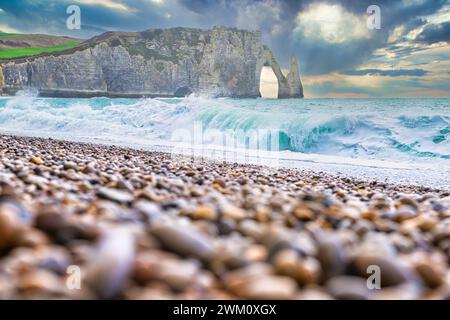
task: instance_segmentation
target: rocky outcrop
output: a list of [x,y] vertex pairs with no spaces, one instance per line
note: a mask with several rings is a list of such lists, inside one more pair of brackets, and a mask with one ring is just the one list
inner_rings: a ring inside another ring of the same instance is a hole
[[2,69],[0,64],[0,96],[3,92],[4,80]]
[[263,52],[263,56],[262,61],[264,66],[270,66],[272,69],[278,81],[278,99],[289,98],[303,98],[303,87],[300,78],[299,73],[299,69],[297,61],[294,55],[291,59],[290,71],[287,76],[284,76],[282,70],[272,53],[268,47],[264,46]]
[[36,57],[0,62],[4,77],[3,91],[10,94],[25,88],[37,88],[42,95],[75,97],[84,96],[141,97],[139,96],[183,96],[194,93],[218,97],[258,97],[261,70],[264,65],[271,65],[279,81],[279,98],[302,97],[303,93],[296,61],[292,63],[290,73],[285,77],[270,50],[262,45],[260,32],[253,32],[224,28],[215,28],[208,30],[181,28],[172,29],[153,29],[137,33],[126,33],[122,32],[108,33],[92,39],[75,48],[63,52],[41,55]]
[[285,96],[280,96],[279,94],[279,98],[303,98],[304,96],[303,92],[303,88],[300,77],[298,63],[296,57],[293,55],[291,58],[290,70],[287,76],[286,77],[287,85],[288,83],[289,93]]

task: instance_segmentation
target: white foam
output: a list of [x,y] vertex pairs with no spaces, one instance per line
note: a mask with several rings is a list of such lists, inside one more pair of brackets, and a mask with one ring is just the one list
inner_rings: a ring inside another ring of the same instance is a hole
[[[110,99],[106,98],[86,99],[50,99],[38,98],[35,92],[21,92],[20,96],[0,98],[0,132],[10,134],[43,137],[85,142],[113,144],[138,148],[199,154],[212,158],[276,166],[293,167],[333,173],[341,172],[347,175],[449,188],[450,174],[450,159],[417,156],[417,152],[432,152],[443,155],[450,154],[450,135],[444,132],[445,140],[435,144],[430,137],[450,125],[450,107],[447,99],[403,100],[262,100],[249,100],[210,99],[192,96],[185,99]],[[200,144],[171,142],[171,135],[178,129],[191,130],[195,121],[200,121],[206,129],[217,129],[229,136],[240,130],[258,129],[283,131],[290,140],[291,145],[305,152],[259,150],[256,154],[248,150],[206,143]],[[390,143],[395,139],[414,151],[409,153],[397,150]]]

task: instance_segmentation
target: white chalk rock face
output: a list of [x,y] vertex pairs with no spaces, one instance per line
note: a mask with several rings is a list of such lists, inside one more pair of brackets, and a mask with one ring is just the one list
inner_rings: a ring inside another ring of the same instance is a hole
[[260,32],[251,32],[237,29],[217,28],[206,30],[183,28],[153,29],[141,32],[109,32],[89,40],[75,48],[60,52],[0,62],[0,86],[4,94],[11,94],[19,90],[32,87],[38,89],[42,95],[70,97],[97,96],[101,95],[114,97],[167,96],[186,96],[192,93],[204,94],[215,97],[260,97],[259,87],[261,70],[264,65],[270,65],[274,70],[280,85],[280,98],[303,97],[303,91],[299,76],[297,63],[292,63],[289,75],[285,77],[269,49],[262,45]]

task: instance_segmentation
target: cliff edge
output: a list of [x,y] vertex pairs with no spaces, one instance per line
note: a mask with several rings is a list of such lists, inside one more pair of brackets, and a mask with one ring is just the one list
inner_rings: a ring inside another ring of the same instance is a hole
[[262,46],[261,33],[227,28],[216,27],[210,30],[193,29],[189,28],[153,29],[141,32],[109,32],[89,40],[74,48],[56,53],[48,53],[33,57],[7,60],[0,60],[0,90],[5,94],[13,94],[19,90],[27,88],[35,88],[44,96],[81,97],[101,96],[120,97],[165,96],[170,97],[185,96],[191,93],[203,94],[216,97],[260,97],[259,89],[261,70],[264,65],[271,65],[279,81],[279,98],[303,97],[303,89],[301,84],[297,62],[293,57],[289,74],[285,77],[269,48]]

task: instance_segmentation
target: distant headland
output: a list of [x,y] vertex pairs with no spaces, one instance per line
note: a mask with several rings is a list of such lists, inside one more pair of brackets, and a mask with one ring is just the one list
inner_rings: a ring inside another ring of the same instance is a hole
[[289,74],[285,76],[270,49],[262,44],[261,33],[215,26],[212,30],[205,30],[188,28],[152,29],[141,32],[108,32],[61,51],[44,52],[34,56],[9,59],[0,59],[0,92],[4,95],[10,95],[27,88],[38,89],[41,96],[64,97],[93,97],[97,96],[118,97],[183,97],[192,93],[217,97],[253,98],[260,96],[260,83],[261,71],[264,66],[271,66],[278,81],[278,98],[303,98],[303,90],[296,58],[292,56]]

